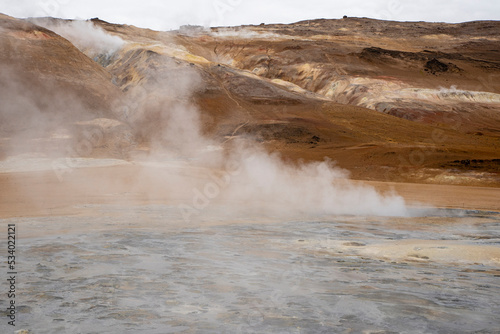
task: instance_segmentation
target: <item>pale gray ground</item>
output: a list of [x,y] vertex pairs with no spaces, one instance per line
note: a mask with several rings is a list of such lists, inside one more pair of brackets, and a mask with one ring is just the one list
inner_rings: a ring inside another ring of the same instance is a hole
[[[500,259],[480,253],[485,249],[497,250],[500,243],[500,214],[489,212],[466,211],[462,216],[414,218],[326,217],[306,221],[238,220],[218,220],[216,214],[205,213],[204,221],[188,224],[182,221],[176,207],[157,205],[130,208],[112,205],[87,207],[94,214],[78,216],[7,219],[0,220],[1,226],[16,222],[18,233],[18,323],[15,330],[27,329],[34,333],[363,333],[500,333],[498,313],[500,306]],[[412,245],[413,254],[400,254],[393,259],[377,252],[378,246],[414,240],[426,240],[422,247]],[[471,260],[472,254],[438,255],[449,247],[449,242],[479,250],[482,260]],[[1,333],[14,333],[3,316],[0,323]],[[430,242],[435,250],[424,256],[418,252]],[[2,261],[2,273],[7,272],[6,263]],[[2,291],[2,309],[5,309],[5,296]],[[6,250],[6,242],[3,236],[1,248]]]

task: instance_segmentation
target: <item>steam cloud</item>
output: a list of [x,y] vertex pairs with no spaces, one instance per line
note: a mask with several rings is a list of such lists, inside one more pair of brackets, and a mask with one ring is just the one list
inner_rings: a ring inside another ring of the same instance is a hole
[[[154,126],[161,126],[160,131],[151,144],[152,148],[148,157],[148,163],[183,161],[185,170],[194,169],[198,171],[194,177],[174,176],[165,170],[157,174],[161,176],[163,186],[173,189],[187,189],[188,199],[178,206],[185,220],[189,220],[200,215],[207,207],[213,204],[224,207],[226,212],[236,213],[249,212],[278,216],[333,214],[404,216],[408,214],[404,199],[394,194],[381,195],[372,187],[348,180],[349,172],[336,166],[332,161],[305,163],[294,165],[285,163],[277,153],[270,154],[250,140],[246,139],[234,139],[223,146],[208,136],[204,135],[200,120],[203,116],[196,106],[188,102],[190,96],[201,84],[200,74],[191,67],[186,67],[165,59],[160,66],[155,66],[156,70],[143,72],[150,82],[135,87],[136,92],[132,91],[133,101],[137,101],[138,94],[144,98],[132,111],[126,103],[124,107],[128,116],[134,118],[134,123],[138,124],[154,116]],[[143,132],[148,123],[142,125],[138,130]]]
[[120,37],[111,35],[106,32],[101,28],[96,26],[90,21],[60,21],[54,22],[42,19],[35,19],[34,22],[39,25],[53,31],[68,40],[81,51],[91,58],[101,55],[111,56],[114,53],[122,48],[125,43]]
[[179,206],[185,219],[197,214],[207,206],[213,198],[221,197],[223,203],[234,203],[243,207],[245,211],[252,211],[280,217],[284,216],[338,214],[401,216],[408,215],[403,198],[391,194],[384,196],[378,194],[374,188],[354,183],[348,179],[348,172],[335,166],[331,161],[304,163],[295,166],[284,163],[277,154],[269,154],[260,148],[252,148],[239,144],[239,148],[229,156],[229,161],[218,176],[213,174],[203,187],[194,187],[192,204]]

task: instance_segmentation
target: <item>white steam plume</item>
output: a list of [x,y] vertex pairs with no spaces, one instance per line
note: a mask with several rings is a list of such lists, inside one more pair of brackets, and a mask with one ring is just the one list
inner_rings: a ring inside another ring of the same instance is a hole
[[[347,171],[337,167],[330,161],[306,163],[295,165],[285,163],[277,154],[270,154],[253,142],[246,140],[234,140],[223,148],[217,149],[217,142],[203,134],[200,121],[201,113],[186,97],[199,85],[200,77],[193,68],[175,64],[171,61],[166,61],[160,66],[156,64],[154,72],[143,72],[148,78],[149,83],[135,88],[144,91],[142,103],[132,113],[133,122],[139,124],[146,119],[154,119],[153,124],[161,130],[151,144],[149,163],[175,159],[187,162],[183,170],[196,169],[191,178],[185,175],[174,177],[166,171],[158,172],[163,188],[187,190],[187,197],[179,207],[185,220],[189,220],[198,215],[211,204],[229,207],[228,211],[236,212],[248,210],[255,212],[280,216],[288,216],[296,214],[343,214],[366,215],[403,216],[408,214],[404,200],[395,194],[381,195],[372,187],[349,180]],[[152,125],[147,123],[140,128]]]
[[125,43],[120,37],[111,35],[101,28],[96,26],[90,21],[59,21],[55,22],[42,19],[36,19],[33,21],[37,24],[55,32],[69,41],[81,51],[91,58],[101,55],[111,56],[114,53],[121,49]]
[[394,194],[381,195],[372,187],[349,181],[347,171],[337,167],[330,161],[302,163],[296,166],[287,164],[276,154],[270,154],[259,148],[249,146],[248,143],[240,143],[235,146],[217,173],[212,172],[206,181],[192,186],[192,201],[178,206],[185,220],[189,220],[199,214],[213,202],[227,206],[226,211],[242,213],[249,212],[280,217],[289,217],[307,215],[359,215],[404,216],[408,215],[404,199]]

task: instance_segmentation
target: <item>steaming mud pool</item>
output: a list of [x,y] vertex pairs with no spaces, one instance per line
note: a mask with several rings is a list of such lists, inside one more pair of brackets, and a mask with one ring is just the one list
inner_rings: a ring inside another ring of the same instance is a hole
[[[235,220],[218,218],[217,212],[208,212],[196,223],[185,223],[175,206],[154,205],[134,207],[95,205],[86,207],[85,215],[8,219],[0,220],[3,227],[15,222],[17,229],[17,319],[15,328],[7,325],[6,316],[0,324],[0,333],[11,333],[23,329],[35,333],[500,333],[500,214],[493,212],[465,211],[438,211],[421,218],[391,218],[342,216],[288,221],[252,218]],[[2,261],[2,272],[7,272],[7,264]],[[2,239],[2,249],[7,249],[6,240]],[[2,291],[6,291],[6,282],[2,282]]]

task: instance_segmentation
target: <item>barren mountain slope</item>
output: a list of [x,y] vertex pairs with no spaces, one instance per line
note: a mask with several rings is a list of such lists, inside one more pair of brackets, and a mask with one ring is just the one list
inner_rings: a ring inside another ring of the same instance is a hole
[[112,76],[108,71],[78,50],[73,44],[51,31],[26,21],[0,15],[0,139],[0,159],[10,152],[22,153],[35,150],[43,152],[56,151],[59,144],[83,131],[85,126],[79,123],[107,117],[111,117],[112,103],[123,94],[112,82]]
[[[198,27],[183,27],[179,32],[159,33],[94,21],[109,31],[125,38],[141,39],[153,44],[160,40],[183,51],[176,54],[171,49],[167,55],[189,63],[200,72],[209,90],[197,94],[202,109],[215,117],[219,134],[227,135],[227,129],[238,129],[234,134],[258,133],[271,149],[276,149],[293,158],[318,159],[329,156],[353,172],[355,177],[397,180],[409,179],[428,182],[493,183],[499,170],[498,138],[500,127],[500,99],[498,81],[500,74],[500,53],[496,48],[500,26],[497,22],[473,22],[456,25],[445,24],[389,22],[365,19],[307,21],[289,25],[250,26],[233,28],[216,28],[209,31]],[[375,113],[353,106],[363,106],[405,119],[432,126],[428,127]],[[447,175],[450,169],[456,174],[467,174],[457,180]],[[272,88],[274,96],[265,96],[263,86]],[[304,98],[292,97],[283,90],[298,94]]]
[[[499,25],[495,22],[471,23],[455,26],[442,24],[389,22],[361,19],[305,21],[290,25],[256,26],[205,30],[191,27],[172,32],[160,32],[123,25],[110,24],[94,18],[91,23],[124,40],[124,46],[112,55],[97,55],[93,60],[51,31],[21,20],[5,17],[2,22],[2,64],[21,76],[28,71],[30,80],[44,80],[49,77],[56,82],[70,83],[56,90],[46,84],[40,85],[51,92],[70,90],[92,114],[86,113],[84,126],[102,128],[108,139],[117,133],[124,138],[118,146],[103,141],[84,154],[88,156],[127,156],[131,158],[142,152],[148,152],[152,143],[162,143],[166,128],[174,121],[164,111],[179,106],[194,106],[200,110],[199,119],[203,132],[225,146],[238,137],[254,137],[269,149],[281,152],[285,158],[315,160],[329,157],[351,171],[354,178],[439,183],[497,185],[499,181],[499,141],[500,119],[498,115],[498,53],[494,47]],[[37,19],[33,22],[47,27],[71,24],[71,21]],[[20,48],[27,48],[22,57],[7,56]],[[114,126],[103,126],[102,117],[115,121]],[[75,119],[66,126],[81,125],[82,119]],[[452,85],[459,88],[446,91],[438,88]],[[459,54],[456,48],[466,44],[467,50]],[[50,43],[38,36],[53,36]],[[31,33],[27,39],[26,26],[37,33]],[[453,42],[442,43],[447,34]],[[67,111],[59,107],[56,111],[65,115]],[[463,92],[460,88],[483,92]]]
[[412,120],[431,123],[443,122],[443,113],[467,119],[458,126],[465,131],[479,131],[498,134],[499,114],[491,111],[500,105],[500,55],[499,42],[500,22],[472,22],[460,24],[425,23],[421,22],[393,22],[351,18],[341,20],[316,20],[287,25],[252,26],[214,29],[210,36],[192,33],[182,39],[192,51],[212,60],[250,71],[263,77],[288,81],[338,102],[362,106]]

